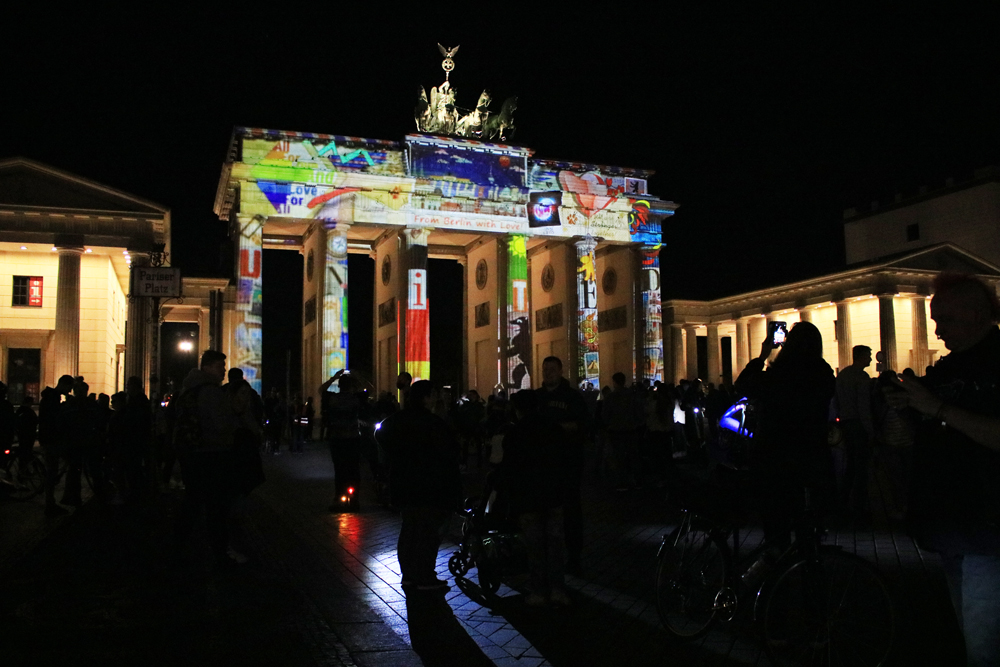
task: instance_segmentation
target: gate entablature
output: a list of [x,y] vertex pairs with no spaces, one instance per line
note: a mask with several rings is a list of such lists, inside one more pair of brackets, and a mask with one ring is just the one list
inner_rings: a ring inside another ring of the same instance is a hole
[[[600,381],[596,245],[632,245],[636,267],[627,278],[642,283],[634,292],[639,296],[630,311],[645,333],[636,336],[634,359],[637,378],[662,379],[662,343],[660,335],[658,253],[661,241],[660,221],[674,212],[676,205],[647,194],[648,170],[536,159],[529,148],[451,137],[412,133],[399,142],[345,136],[237,128],[218,189],[216,211],[239,238],[237,321],[234,326],[234,361],[260,389],[260,264],[264,240],[269,234],[313,257],[311,265],[322,277],[312,298],[322,293],[323,317],[315,316],[315,338],[322,341],[320,376],[347,365],[346,254],[350,247],[372,247],[377,262],[387,250],[385,230],[399,227],[391,254],[409,273],[396,298],[396,328],[408,321],[405,315],[426,276],[427,239],[432,234],[453,244],[461,232],[496,239],[505,284],[490,310],[507,309],[494,321],[499,342],[517,337],[521,353],[501,343],[502,368],[517,368],[517,382],[509,372],[499,385],[514,389],[531,385],[531,365],[521,358],[533,315],[528,302],[527,250],[546,240],[564,240],[574,245],[566,278],[576,283],[576,317],[566,317],[567,331],[575,331],[565,355],[577,358],[569,373],[576,380]],[[430,365],[426,354],[410,344],[416,335],[405,326],[398,336],[408,341],[394,356],[400,370],[414,361],[422,375]],[[376,308],[388,319],[387,303],[377,303]],[[508,330],[500,321],[516,314]],[[317,301],[305,313],[320,311]],[[428,317],[416,318],[424,328]],[[624,321],[619,314],[607,321]]]

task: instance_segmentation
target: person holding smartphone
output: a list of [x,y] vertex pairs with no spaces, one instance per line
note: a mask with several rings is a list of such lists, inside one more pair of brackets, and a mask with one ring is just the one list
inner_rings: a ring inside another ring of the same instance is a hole
[[827,441],[828,406],[834,393],[834,373],[822,356],[822,337],[818,329],[810,322],[798,322],[787,334],[777,357],[765,371],[765,363],[775,348],[774,332],[781,329],[773,324],[771,334],[762,342],[760,355],[748,364],[736,381],[736,390],[753,401],[758,415],[757,429],[754,435],[755,450],[751,458],[751,467],[757,474],[764,493],[762,511],[766,541],[777,552],[791,543],[792,520],[804,510],[805,488],[811,488],[819,517],[825,513],[833,488],[832,469]]

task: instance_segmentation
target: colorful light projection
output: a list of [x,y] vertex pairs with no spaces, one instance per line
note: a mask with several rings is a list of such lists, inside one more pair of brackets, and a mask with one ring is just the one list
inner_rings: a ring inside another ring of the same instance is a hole
[[595,239],[589,238],[576,242],[577,258],[578,335],[577,376],[580,383],[586,381],[598,386],[600,373],[598,343],[598,315],[595,250],[597,245]]
[[509,238],[507,243],[508,257],[507,312],[507,333],[508,347],[506,352],[507,366],[506,386],[511,391],[531,388],[532,346],[530,316],[530,305],[528,300],[526,238],[516,235]]
[[652,382],[663,381],[663,342],[662,338],[659,259],[660,243],[641,246],[641,293],[644,325],[643,340],[643,361],[642,378]]
[[325,258],[326,264],[323,301],[322,335],[323,377],[331,377],[341,370],[348,368],[348,281],[347,233],[350,226],[342,223],[328,223]]
[[417,140],[410,143],[410,175],[419,178],[436,178],[468,182],[490,187],[507,188],[519,190],[525,188],[527,150],[511,149],[498,144],[480,144],[476,142],[451,141],[446,143],[435,137],[426,142]]
[[413,228],[407,230],[405,235],[408,260],[408,293],[406,313],[405,354],[405,369],[411,376],[413,381],[430,379],[430,351],[429,302],[427,296],[427,261],[428,257],[427,244],[430,230],[425,228]]
[[235,329],[236,344],[234,358],[231,362],[231,366],[241,368],[245,378],[259,394],[262,390],[261,366],[262,358],[262,234],[264,219],[260,215],[249,218],[239,218],[240,232],[238,249],[239,257],[239,266],[236,310],[238,319]]

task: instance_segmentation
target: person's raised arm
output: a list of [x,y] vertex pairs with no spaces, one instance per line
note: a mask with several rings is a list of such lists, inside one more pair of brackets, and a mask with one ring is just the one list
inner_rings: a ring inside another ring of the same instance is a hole
[[338,370],[336,374],[330,378],[320,386],[320,392],[326,392],[331,385],[341,377],[345,373],[344,369],[340,369],[342,370]]

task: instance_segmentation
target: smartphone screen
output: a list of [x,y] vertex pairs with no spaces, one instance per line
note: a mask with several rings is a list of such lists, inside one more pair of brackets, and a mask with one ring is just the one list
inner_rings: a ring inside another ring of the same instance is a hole
[[783,321],[774,321],[770,323],[771,327],[771,338],[773,346],[778,347],[782,346],[787,335],[787,323]]

